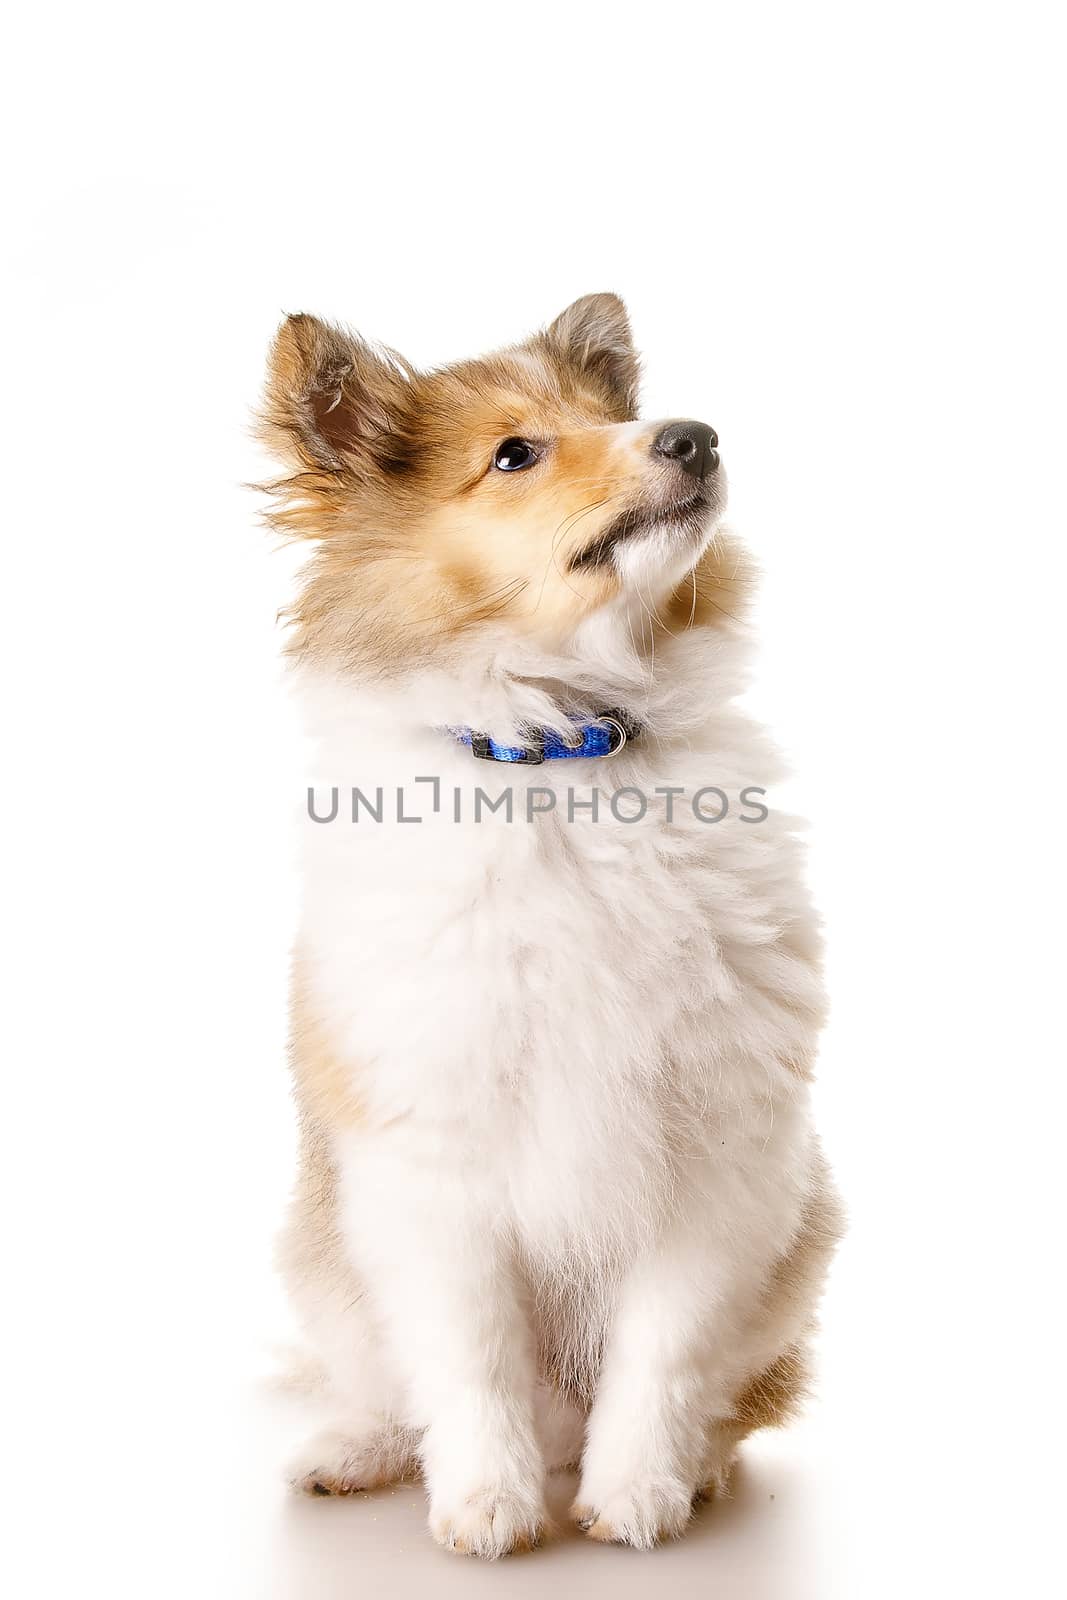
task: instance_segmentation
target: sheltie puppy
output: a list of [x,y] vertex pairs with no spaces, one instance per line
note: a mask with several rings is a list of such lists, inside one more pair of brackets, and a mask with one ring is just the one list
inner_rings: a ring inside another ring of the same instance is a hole
[[764,798],[777,770],[773,749],[736,700],[745,683],[747,564],[721,524],[726,489],[715,431],[700,421],[637,418],[638,362],[622,301],[604,293],[579,299],[542,332],[494,355],[431,371],[305,314],[286,319],[272,347],[261,428],[289,474],[270,486],[273,525],[313,543],[292,611],[288,654],[310,733],[303,914],[293,962],[292,1061],[302,1134],[301,1170],[280,1259],[316,1365],[323,1428],[292,1471],[304,1491],[346,1494],[422,1473],[433,1536],[445,1547],[490,1558],[536,1545],[545,1527],[545,1473],[567,1464],[581,1469],[573,1517],[591,1539],[645,1547],[684,1531],[696,1496],[725,1484],[741,1438],[792,1416],[804,1388],[812,1315],[841,1221],[812,1126],[808,1086],[823,1009],[818,936],[792,831]]

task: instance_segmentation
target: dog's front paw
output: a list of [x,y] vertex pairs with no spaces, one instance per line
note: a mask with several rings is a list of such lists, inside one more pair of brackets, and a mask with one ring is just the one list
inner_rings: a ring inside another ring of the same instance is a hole
[[674,1477],[649,1475],[598,1490],[583,1484],[571,1511],[572,1517],[589,1537],[600,1542],[624,1544],[648,1550],[662,1540],[679,1536],[684,1530],[692,1514],[693,1490],[687,1485]]
[[455,1500],[435,1495],[431,1503],[430,1530],[438,1543],[450,1550],[489,1559],[530,1550],[540,1542],[544,1529],[544,1513],[540,1498],[504,1485],[486,1486]]
[[314,1436],[289,1465],[289,1482],[296,1492],[318,1495],[343,1495],[384,1486],[412,1475],[417,1469],[414,1435],[395,1424],[384,1422],[363,1432],[326,1431]]

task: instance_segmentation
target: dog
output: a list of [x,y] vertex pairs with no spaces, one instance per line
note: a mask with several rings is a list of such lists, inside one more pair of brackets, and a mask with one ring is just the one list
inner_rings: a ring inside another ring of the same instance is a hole
[[582,297],[535,336],[490,356],[429,371],[308,314],[288,317],[274,339],[261,415],[262,436],[286,470],[269,488],[272,526],[308,543],[286,649],[312,752],[304,846],[304,902],[293,962],[291,1061],[301,1129],[300,1172],[279,1259],[310,1350],[322,1427],[291,1469],[296,1488],[339,1495],[422,1474],[433,1537],[447,1548],[489,1558],[534,1547],[545,1532],[545,1473],[575,1465],[581,1478],[572,1516],[590,1539],[646,1548],[684,1531],[698,1496],[725,1488],[741,1439],[792,1417],[805,1390],[813,1316],[842,1216],[811,1121],[808,1084],[824,1010],[819,937],[792,828],[763,800],[779,769],[773,747],[737,702],[746,680],[750,563],[721,521],[727,492],[716,432],[700,421],[638,419],[639,364],[625,307],[614,294]]

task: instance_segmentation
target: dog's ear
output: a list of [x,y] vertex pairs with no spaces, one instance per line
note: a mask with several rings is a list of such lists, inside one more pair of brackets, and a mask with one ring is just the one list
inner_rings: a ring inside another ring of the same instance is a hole
[[575,301],[550,324],[543,337],[556,355],[602,389],[610,404],[627,419],[636,415],[640,369],[625,305],[619,297],[609,292],[585,296]]
[[392,352],[375,350],[357,336],[306,314],[289,315],[278,330],[269,358],[265,401],[261,416],[264,435],[269,445],[282,456],[295,457],[302,467],[334,474],[357,472],[394,429],[403,410],[412,373],[406,363]]

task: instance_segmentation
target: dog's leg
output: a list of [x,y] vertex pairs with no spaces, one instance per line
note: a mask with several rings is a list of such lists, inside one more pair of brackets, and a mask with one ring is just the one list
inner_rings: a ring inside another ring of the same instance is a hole
[[438,1150],[432,1162],[385,1135],[372,1140],[354,1139],[342,1150],[342,1216],[348,1240],[383,1327],[391,1359],[407,1387],[409,1423],[421,1431],[420,1452],[430,1500],[430,1526],[436,1540],[449,1548],[490,1558],[536,1544],[542,1530],[544,1465],[535,1427],[532,1341],[509,1248],[497,1225],[498,1207],[480,1186],[477,1173],[448,1169]]
[[393,1484],[414,1475],[418,1469],[417,1439],[413,1432],[387,1419],[367,1418],[346,1423],[343,1427],[323,1430],[306,1443],[289,1464],[289,1482],[298,1492],[319,1495],[343,1495]]
[[418,1471],[417,1438],[398,1415],[398,1387],[386,1361],[365,1293],[344,1250],[340,1229],[336,1173],[328,1136],[307,1114],[301,1124],[301,1154],[298,1177],[287,1222],[279,1240],[277,1258],[307,1343],[298,1372],[289,1372],[290,1384],[304,1392],[320,1428],[288,1463],[288,1478],[297,1491],[322,1495],[347,1494],[395,1482]]
[[579,1491],[571,1514],[593,1539],[649,1548],[662,1538],[679,1534],[689,1520],[703,1462],[707,1415],[707,1355],[709,1336],[714,1337],[714,1298],[708,1270],[707,1244],[695,1229],[678,1226],[671,1237],[636,1263],[623,1282],[589,1423]]
[[319,1430],[290,1461],[288,1469],[289,1483],[298,1491],[316,1494],[348,1494],[359,1490],[377,1488],[413,1475],[418,1471],[417,1437],[399,1414],[400,1392],[380,1346],[380,1332],[372,1323],[365,1293],[350,1276],[338,1272],[320,1277],[313,1305],[306,1308],[305,1324],[318,1352],[318,1378],[306,1390],[308,1408],[318,1416]]
[[675,1218],[658,1248],[637,1260],[622,1285],[590,1420],[579,1493],[573,1513],[593,1538],[645,1547],[684,1530],[697,1492],[725,1485],[738,1441],[752,1429],[788,1419],[804,1387],[803,1344],[841,1221],[838,1203],[821,1158],[815,1151],[804,1199],[783,1185],[779,1205],[767,1183],[735,1187],[731,1212],[704,1202]]

